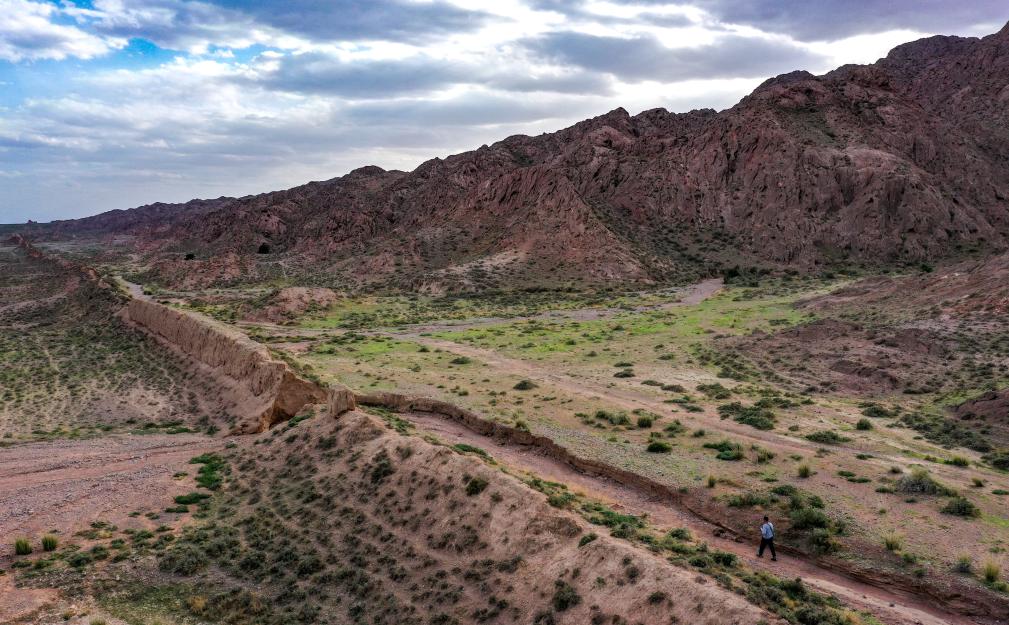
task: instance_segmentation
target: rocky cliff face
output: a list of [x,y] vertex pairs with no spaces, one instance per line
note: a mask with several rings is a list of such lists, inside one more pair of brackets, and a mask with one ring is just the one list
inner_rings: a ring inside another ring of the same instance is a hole
[[[274,259],[335,284],[389,283],[412,288],[515,286],[547,282],[686,279],[736,261],[810,266],[842,260],[890,263],[945,257],[978,248],[1004,249],[1009,235],[1009,28],[985,38],[933,37],[901,46],[872,66],[845,66],[820,77],[799,71],[769,80],[731,109],[674,114],[657,108],[631,117],[622,108],[550,135],[512,137],[470,152],[427,162],[408,173],[365,167],[340,178],[253,197],[147,209],[34,229],[36,236],[64,236],[72,232],[127,231],[139,236],[138,248],[148,251],[154,277],[166,282],[212,282],[267,274]],[[240,267],[239,276],[220,267]]]
[[203,366],[203,372],[218,379],[235,404],[233,412],[241,416],[234,433],[246,433],[263,431],[275,423],[288,419],[310,404],[329,404],[337,414],[353,407],[353,402],[340,399],[351,392],[343,388],[329,389],[298,376],[286,362],[273,358],[266,347],[255,342],[240,332],[199,316],[147,300],[132,299],[123,311],[124,318],[155,336],[167,346],[182,353]]

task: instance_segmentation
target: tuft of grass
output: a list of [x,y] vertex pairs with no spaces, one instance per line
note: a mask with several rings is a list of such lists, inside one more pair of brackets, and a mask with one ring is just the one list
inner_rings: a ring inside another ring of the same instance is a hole
[[813,473],[811,467],[807,464],[800,464],[797,469],[797,474],[799,478],[805,479],[810,477]]
[[970,574],[973,569],[973,557],[967,554],[959,556],[953,567],[956,572],[964,574]]
[[202,465],[199,470],[196,478],[196,482],[198,486],[212,490],[217,490],[220,486],[223,480],[222,474],[226,466],[226,462],[219,455],[206,453],[193,458],[188,462],[191,464],[198,464]]
[[999,579],[1001,574],[1001,568],[999,564],[990,560],[984,564],[982,571],[982,576],[985,582],[992,584],[996,583]]
[[20,556],[25,555],[31,554],[33,550],[31,544],[29,540],[25,538],[19,538],[14,541],[15,554]]
[[531,390],[537,388],[537,385],[533,382],[529,380],[523,380],[514,385],[513,389],[522,391]]
[[883,543],[887,550],[895,552],[901,549],[903,545],[903,536],[895,532],[891,532],[883,537]]
[[57,537],[51,534],[47,534],[42,537],[41,543],[44,551],[48,552],[52,552],[58,547],[59,541]]
[[874,426],[873,426],[872,422],[865,418],[861,418],[856,424],[856,429],[861,431],[865,431],[872,430]]

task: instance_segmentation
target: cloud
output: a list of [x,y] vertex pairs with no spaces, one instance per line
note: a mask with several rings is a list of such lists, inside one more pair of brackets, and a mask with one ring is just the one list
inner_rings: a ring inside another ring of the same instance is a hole
[[484,24],[488,16],[483,12],[463,9],[444,1],[370,0],[363,2],[356,0],[286,0],[279,2],[272,0],[214,0],[219,4],[254,16],[259,22],[284,31],[304,36],[314,40],[382,40],[417,43],[455,33],[472,31]]
[[532,67],[507,57],[496,57],[493,62],[480,64],[471,60],[436,58],[420,55],[397,59],[377,59],[349,60],[323,51],[303,54],[285,55],[275,62],[264,63],[265,69],[245,79],[271,90],[303,93],[328,94],[352,99],[387,98],[422,95],[460,85],[478,85],[503,91],[607,94],[611,92],[610,81],[600,75],[569,68]]
[[525,46],[536,55],[553,62],[611,74],[626,82],[652,81],[671,82],[700,78],[731,78],[765,76],[806,67],[820,69],[825,58],[791,43],[759,37],[749,37],[733,34],[724,34],[712,43],[694,47],[669,48],[653,35],[643,35],[628,37],[601,36],[572,32],[556,32],[525,41]]
[[914,30],[928,33],[963,34],[968,31],[972,34],[980,27],[989,33],[993,24],[1003,25],[1009,17],[1009,5],[1003,0],[862,0],[843,2],[835,0],[696,0],[697,4],[724,22],[749,25],[768,32],[785,33],[800,41],[834,40],[861,34],[870,34],[893,30]]
[[70,57],[89,59],[105,54],[113,49],[122,47],[126,44],[125,40],[94,35],[73,25],[57,23],[52,20],[60,16],[60,9],[53,4],[23,0],[0,0],[0,60],[15,62],[49,59],[60,60]]
[[257,44],[288,48],[306,48],[312,43],[352,41],[389,41],[419,44],[441,37],[473,30],[481,26],[487,16],[481,12],[464,10],[442,1],[419,2],[408,0],[246,0],[94,0],[91,7],[75,7],[70,11],[96,32],[109,36],[146,39],[163,48],[204,53],[210,46],[242,48]]

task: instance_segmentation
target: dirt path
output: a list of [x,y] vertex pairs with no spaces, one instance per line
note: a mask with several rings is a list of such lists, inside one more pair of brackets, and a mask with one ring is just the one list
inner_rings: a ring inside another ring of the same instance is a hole
[[511,468],[530,472],[544,479],[565,483],[574,490],[609,503],[616,509],[639,515],[647,515],[650,521],[659,528],[685,527],[716,549],[733,553],[750,568],[789,578],[799,577],[819,590],[835,595],[850,607],[870,612],[884,622],[893,625],[972,625],[974,621],[960,616],[949,614],[914,597],[863,583],[846,576],[822,568],[814,563],[783,556],[776,562],[755,558],[755,546],[715,535],[715,526],[686,511],[675,508],[634,488],[627,487],[608,479],[587,475],[530,447],[505,444],[474,432],[461,424],[430,413],[412,413],[405,416],[417,426],[449,443],[467,443],[484,449],[496,460]]
[[[193,489],[192,479],[174,479],[176,473],[185,472],[192,476],[196,470],[188,462],[195,455],[221,448],[223,440],[194,435],[117,435],[83,440],[59,440],[18,445],[0,449],[0,546],[0,568],[9,569],[13,556],[13,539],[19,537],[30,538],[37,550],[40,535],[55,532],[63,542],[69,542],[74,532],[87,528],[92,521],[102,520],[124,527],[145,528],[153,522],[143,517],[130,517],[130,512],[161,512],[173,497]],[[0,577],[0,622],[10,622],[34,611],[55,597],[55,592],[47,589],[21,589],[13,587],[13,576]]]

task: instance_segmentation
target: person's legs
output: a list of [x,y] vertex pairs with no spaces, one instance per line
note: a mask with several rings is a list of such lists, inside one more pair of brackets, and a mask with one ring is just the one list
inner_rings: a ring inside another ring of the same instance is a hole
[[767,539],[762,537],[761,540],[758,551],[757,556],[762,558],[766,547],[768,543]]
[[767,541],[770,550],[772,562],[776,560],[776,553],[773,538],[768,540]]

